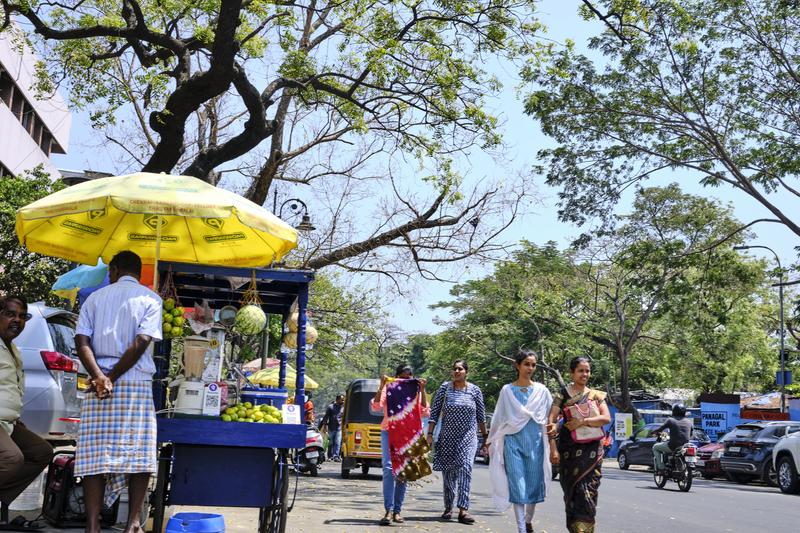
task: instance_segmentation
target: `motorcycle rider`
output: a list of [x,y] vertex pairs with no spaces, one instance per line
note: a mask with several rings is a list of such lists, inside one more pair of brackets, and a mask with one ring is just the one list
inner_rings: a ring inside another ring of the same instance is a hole
[[664,454],[671,453],[679,449],[684,445],[689,442],[693,425],[692,420],[685,417],[686,413],[686,409],[684,405],[679,403],[672,406],[672,417],[667,419],[660,427],[654,430],[656,434],[660,433],[666,429],[669,430],[669,442],[657,442],[652,448],[654,457],[654,465],[656,472],[663,471],[665,467],[664,462]]

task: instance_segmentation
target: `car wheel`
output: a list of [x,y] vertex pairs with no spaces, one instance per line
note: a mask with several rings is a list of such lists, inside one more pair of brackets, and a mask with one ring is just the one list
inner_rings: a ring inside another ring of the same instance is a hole
[[361,472],[364,477],[368,476],[370,468],[368,464],[363,464],[361,468]]
[[791,457],[781,457],[778,462],[777,473],[777,482],[778,486],[783,493],[794,494],[800,491],[800,479],[798,479],[798,474],[796,470]]
[[622,470],[626,470],[630,467],[629,466],[627,459],[627,454],[624,452],[620,452],[618,456],[618,464],[620,469]]
[[764,471],[762,478],[763,482],[768,486],[773,487],[777,487],[778,484],[777,475],[774,464],[771,458],[769,458],[765,466]]

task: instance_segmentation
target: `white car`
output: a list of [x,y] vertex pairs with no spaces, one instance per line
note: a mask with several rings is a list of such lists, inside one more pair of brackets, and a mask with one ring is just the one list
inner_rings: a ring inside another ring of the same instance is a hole
[[28,311],[32,316],[19,336],[13,341],[21,353],[25,378],[25,389],[21,418],[27,427],[42,438],[56,444],[70,444],[76,439],[79,421],[82,396],[80,392],[88,385],[77,357],[74,353],[74,338],[77,315],[63,309],[53,308],[39,302],[28,304]]
[[773,460],[776,473],[778,486],[782,492],[791,494],[800,492],[800,478],[797,476],[800,471],[800,431],[792,433],[778,441],[773,450]]

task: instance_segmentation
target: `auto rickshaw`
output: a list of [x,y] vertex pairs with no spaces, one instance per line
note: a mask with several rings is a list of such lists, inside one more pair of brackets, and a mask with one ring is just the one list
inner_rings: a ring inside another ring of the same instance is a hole
[[382,468],[381,442],[381,423],[383,419],[383,411],[374,411],[370,409],[370,402],[374,397],[380,385],[380,379],[356,379],[349,384],[346,391],[342,417],[341,472],[342,478],[348,479],[351,470],[360,467],[363,475],[367,475],[371,467]]

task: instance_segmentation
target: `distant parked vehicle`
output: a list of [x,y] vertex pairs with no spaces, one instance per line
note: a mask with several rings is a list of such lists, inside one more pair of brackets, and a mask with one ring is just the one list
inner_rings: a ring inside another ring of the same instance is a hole
[[[658,441],[658,436],[653,431],[662,425],[658,423],[652,423],[644,426],[634,433],[630,438],[620,443],[618,454],[618,464],[620,469],[624,470],[628,469],[630,465],[640,465],[653,467],[654,462],[652,449],[654,444]],[[697,447],[710,443],[710,439],[703,429],[694,428],[691,436],[690,443]],[[666,430],[661,433],[666,437],[670,433]]]
[[772,455],[773,465],[776,471],[777,477],[777,484],[781,491],[788,494],[794,494],[800,492],[800,478],[797,473],[800,472],[800,431],[791,431],[787,430],[788,436],[779,440],[775,446]]
[[782,421],[773,421],[769,422],[755,422],[738,425],[732,432],[733,436],[725,441],[725,450],[721,458],[721,466],[726,475],[730,480],[744,484],[756,480],[760,480],[771,486],[777,486],[777,476],[773,459],[773,449],[780,439],[788,434],[800,431],[800,422]]
[[732,438],[733,432],[728,432],[719,438],[717,442],[710,443],[703,446],[698,449],[698,459],[696,465],[699,472],[704,479],[711,479],[724,474],[721,465],[721,457],[724,452],[726,439]]
[[76,439],[80,414],[81,396],[79,391],[88,387],[88,382],[75,353],[74,339],[77,315],[66,310],[49,307],[39,302],[28,304],[28,311],[33,317],[26,322],[23,332],[13,341],[21,353],[25,375],[25,390],[21,419],[30,430],[46,440],[57,443],[69,443]]

